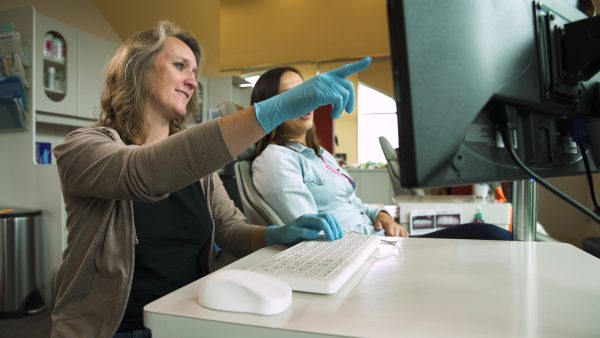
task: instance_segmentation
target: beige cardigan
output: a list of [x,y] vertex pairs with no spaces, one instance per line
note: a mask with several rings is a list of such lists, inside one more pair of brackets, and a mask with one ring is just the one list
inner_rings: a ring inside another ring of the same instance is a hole
[[[200,179],[213,222],[212,242],[237,255],[244,255],[250,252],[250,240],[253,233],[260,226],[247,224],[244,216],[234,205],[215,172],[233,159],[224,142],[218,119],[188,129],[171,136],[162,143],[142,147],[125,145],[115,130],[108,128],[81,128],[67,135],[65,143],[54,148],[67,214],[68,244],[63,254],[63,259],[54,276],[54,296],[55,304],[52,314],[52,337],[112,337],[119,325],[126,307],[134,270],[134,247],[137,242],[133,217],[132,201],[152,202],[165,198],[168,194]],[[214,270],[214,245],[209,245],[203,253],[205,267],[209,272]]]

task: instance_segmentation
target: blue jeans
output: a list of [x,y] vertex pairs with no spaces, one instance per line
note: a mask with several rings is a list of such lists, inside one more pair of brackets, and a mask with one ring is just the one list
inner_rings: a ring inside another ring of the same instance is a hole
[[124,332],[118,332],[112,337],[115,338],[151,338],[151,332],[149,329],[145,328],[144,329]]

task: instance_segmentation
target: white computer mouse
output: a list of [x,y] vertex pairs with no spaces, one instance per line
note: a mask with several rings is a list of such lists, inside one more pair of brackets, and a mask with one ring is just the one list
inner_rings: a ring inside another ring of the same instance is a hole
[[211,309],[224,311],[241,312],[265,315],[272,315],[280,313],[287,309],[290,305],[292,301],[292,290],[288,284],[276,278],[252,271],[235,269],[222,269],[214,272],[199,280],[199,293],[198,300],[201,305]]

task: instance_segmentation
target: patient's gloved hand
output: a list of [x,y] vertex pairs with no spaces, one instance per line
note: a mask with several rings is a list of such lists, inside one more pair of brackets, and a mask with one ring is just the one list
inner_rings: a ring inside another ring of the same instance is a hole
[[304,240],[311,240],[316,239],[320,236],[320,231],[324,231],[325,237],[329,240],[335,240],[343,237],[343,232],[334,216],[328,214],[323,213],[319,214],[309,214],[301,216],[295,220],[285,225],[281,226],[272,225],[267,227],[265,233],[265,241],[267,245],[280,244],[294,244]]
[[339,117],[344,109],[349,113],[353,111],[354,105],[354,91],[352,83],[345,78],[350,75],[366,69],[372,61],[369,56],[358,61],[319,75],[308,80],[289,90],[254,105],[257,118],[264,131],[268,133],[285,121],[299,117],[309,113],[322,106],[333,104],[332,116],[334,119]]

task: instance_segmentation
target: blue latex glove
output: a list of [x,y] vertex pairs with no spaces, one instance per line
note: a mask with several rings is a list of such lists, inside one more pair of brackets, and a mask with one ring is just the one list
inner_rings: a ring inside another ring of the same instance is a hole
[[301,216],[295,220],[285,225],[279,226],[274,225],[266,227],[265,236],[265,241],[267,245],[280,244],[294,244],[304,240],[313,240],[319,238],[321,230],[325,235],[328,240],[335,240],[343,237],[343,232],[334,216],[328,214],[322,213],[320,214],[309,214]]
[[334,119],[339,117],[344,109],[349,113],[353,111],[354,105],[354,89],[352,83],[344,78],[350,75],[366,69],[372,60],[369,56],[358,61],[319,75],[310,79],[287,91],[255,104],[256,117],[264,131],[268,133],[285,121],[302,116],[322,106],[333,104],[332,116]]

